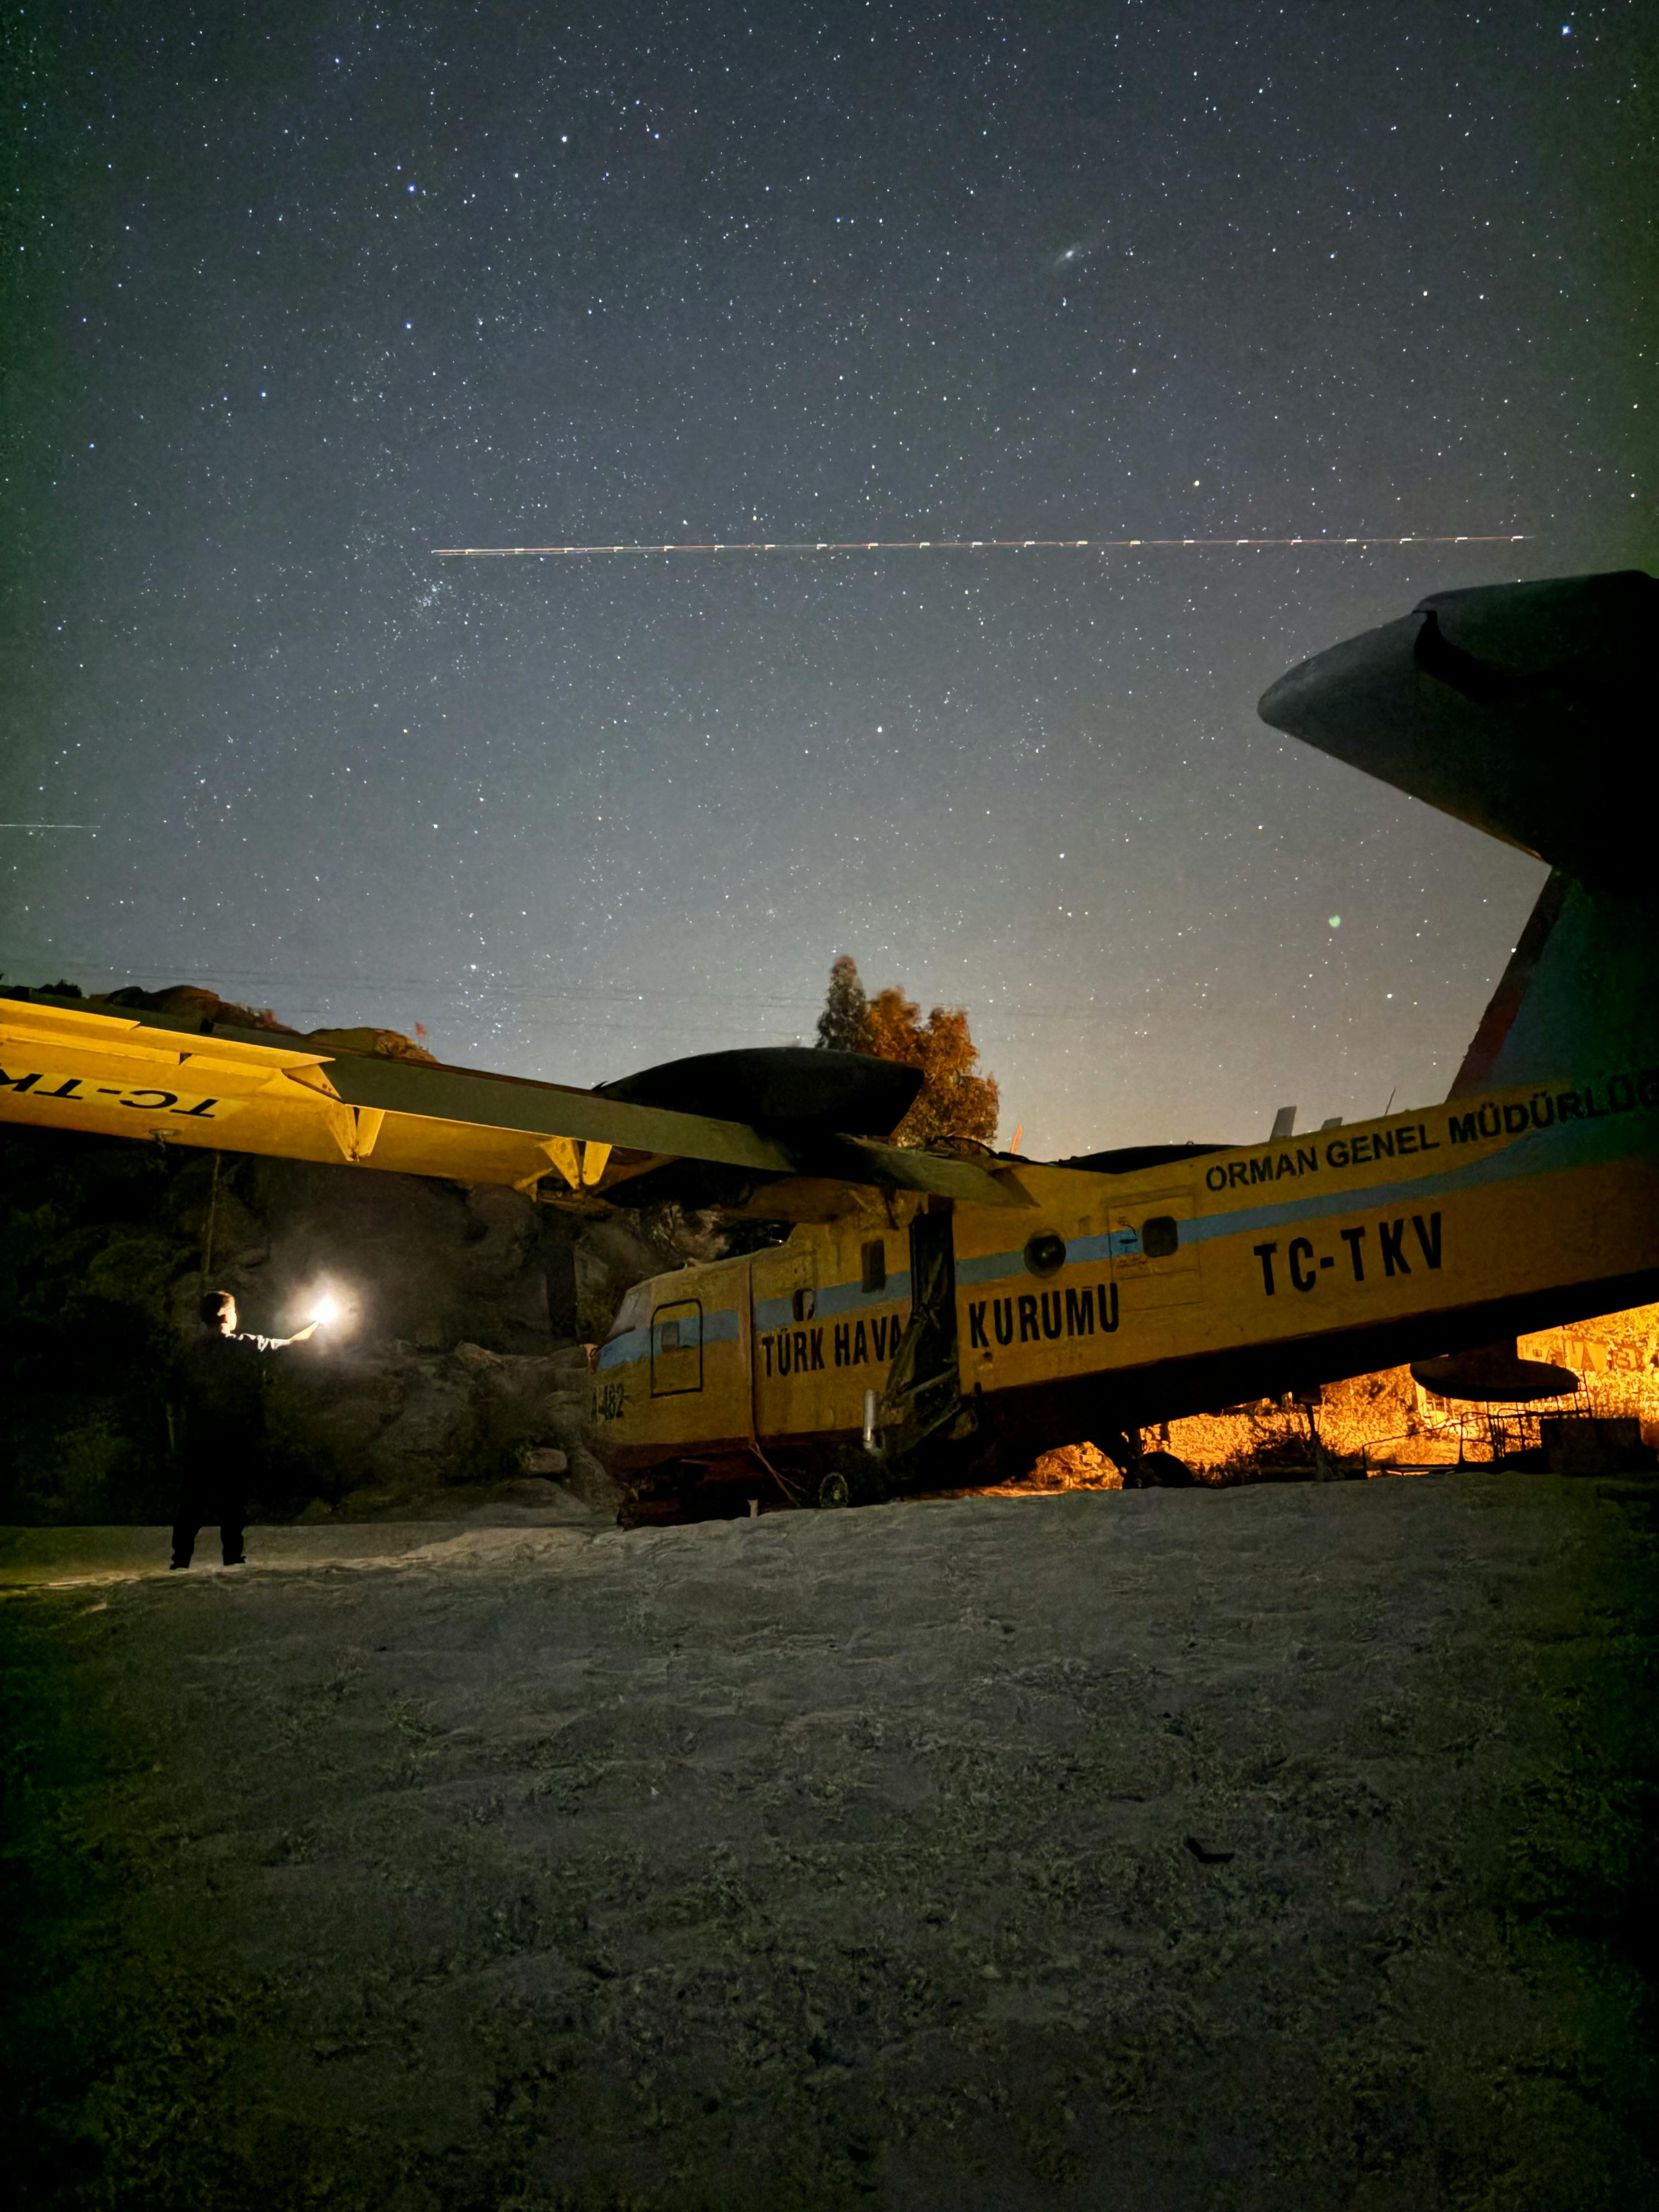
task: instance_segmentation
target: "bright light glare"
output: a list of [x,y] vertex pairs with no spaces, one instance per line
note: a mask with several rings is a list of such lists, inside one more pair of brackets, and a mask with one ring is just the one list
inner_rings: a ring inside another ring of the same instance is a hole
[[312,1322],[323,1325],[331,1324],[340,1317],[341,1310],[340,1302],[331,1294],[325,1294],[316,1300],[309,1318]]

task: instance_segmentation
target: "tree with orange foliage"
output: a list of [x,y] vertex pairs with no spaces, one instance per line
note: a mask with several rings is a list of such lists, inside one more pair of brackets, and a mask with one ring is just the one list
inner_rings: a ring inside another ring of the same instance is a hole
[[993,1078],[975,1073],[979,1054],[971,1039],[966,1010],[933,1007],[924,1024],[918,1007],[899,988],[889,986],[867,1002],[853,960],[843,954],[834,963],[825,1012],[818,1025],[820,1043],[856,1050],[921,1070],[924,1085],[894,1136],[900,1145],[919,1146],[960,1137],[991,1143],[995,1138],[1000,1108],[998,1085]]

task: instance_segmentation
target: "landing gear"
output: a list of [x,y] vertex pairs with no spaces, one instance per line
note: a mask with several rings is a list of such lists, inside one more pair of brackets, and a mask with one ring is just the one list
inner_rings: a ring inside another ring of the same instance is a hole
[[883,1503],[893,1494],[881,1461],[863,1450],[842,1451],[829,1471],[820,1480],[815,1495],[815,1503],[821,1510]]
[[1140,1449],[1139,1431],[1099,1431],[1100,1447],[1121,1470],[1124,1488],[1194,1486],[1198,1479],[1190,1467],[1174,1454],[1159,1449],[1147,1453]]

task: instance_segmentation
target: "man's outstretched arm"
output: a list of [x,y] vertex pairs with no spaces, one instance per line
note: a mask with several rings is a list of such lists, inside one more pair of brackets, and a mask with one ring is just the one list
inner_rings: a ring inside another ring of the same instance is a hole
[[314,1334],[319,1324],[314,1320],[289,1338],[270,1337],[250,1332],[237,1332],[230,1340],[248,1344],[262,1353],[274,1352],[306,1340]]

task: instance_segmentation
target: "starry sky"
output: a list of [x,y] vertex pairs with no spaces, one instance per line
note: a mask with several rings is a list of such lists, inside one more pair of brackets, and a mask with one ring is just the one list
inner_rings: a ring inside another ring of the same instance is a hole
[[[423,1025],[441,1057],[584,1084],[698,1049],[809,1037],[836,952],[921,1001],[963,1005],[1031,1155],[1165,1139],[1249,1141],[1290,1101],[1308,1124],[1442,1096],[1545,871],[1260,725],[1254,702],[1286,666],[1441,587],[1656,562],[1652,396],[1656,9],[1414,0],[1026,0],[1026,4],[327,6],[21,1],[7,37],[3,465],[8,511],[0,818],[94,828],[0,830],[0,969],[13,981],[204,982],[305,1025]],[[1525,533],[1516,545],[442,561],[436,546],[591,541],[1366,534]]]

